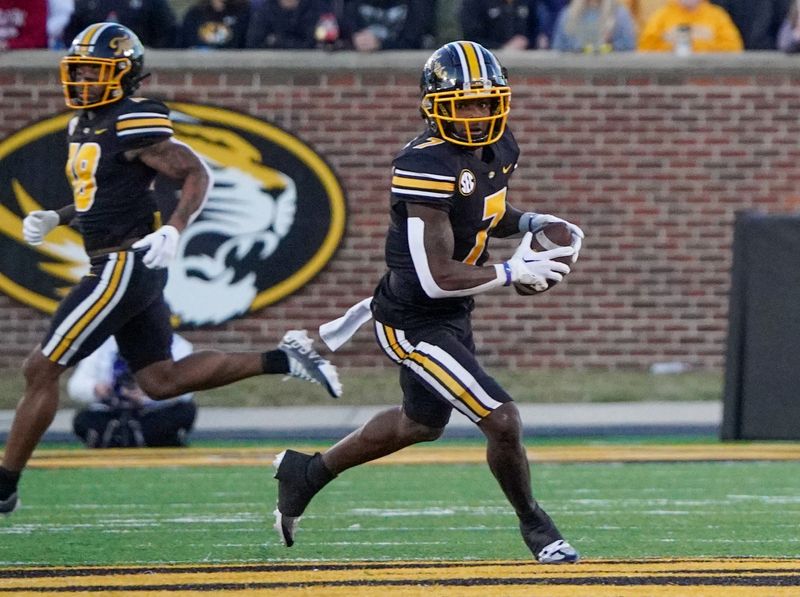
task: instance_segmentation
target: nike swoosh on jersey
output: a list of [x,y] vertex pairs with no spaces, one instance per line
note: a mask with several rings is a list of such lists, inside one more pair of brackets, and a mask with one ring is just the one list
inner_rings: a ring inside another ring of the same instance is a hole
[[508,164],[510,165],[504,166],[502,168],[502,172],[505,174],[507,174],[511,168],[512,168],[513,164]]
[[107,128],[103,128],[101,129],[95,129],[94,134],[98,135],[102,134],[108,130]]

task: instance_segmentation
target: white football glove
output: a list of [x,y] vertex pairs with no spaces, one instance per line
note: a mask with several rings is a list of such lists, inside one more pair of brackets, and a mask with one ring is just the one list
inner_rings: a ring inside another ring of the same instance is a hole
[[42,244],[45,236],[52,230],[59,225],[59,216],[57,212],[52,210],[41,211],[37,210],[29,213],[23,220],[23,235],[24,239],[28,244],[36,246]]
[[168,267],[169,263],[175,256],[177,249],[179,237],[179,233],[176,228],[170,225],[164,225],[154,232],[147,235],[134,243],[130,248],[137,249],[149,247],[143,259],[143,264],[150,269],[160,269]]
[[546,225],[552,223],[563,223],[569,228],[572,238],[571,246],[575,249],[572,259],[573,264],[577,261],[582,245],[582,241],[585,236],[581,228],[574,224],[556,216],[548,214],[539,214],[531,212],[526,212],[520,222],[520,226],[523,232],[535,232]]
[[568,265],[552,260],[556,258],[573,256],[575,249],[571,247],[559,247],[551,250],[535,252],[531,247],[532,232],[528,232],[524,236],[520,244],[511,258],[505,264],[510,272],[510,282],[518,282],[532,286],[536,291],[541,292],[549,288],[548,281],[558,282],[571,271]]

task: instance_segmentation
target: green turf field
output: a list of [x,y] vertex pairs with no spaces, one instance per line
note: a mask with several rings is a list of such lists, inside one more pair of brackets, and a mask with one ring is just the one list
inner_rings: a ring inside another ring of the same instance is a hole
[[[164,462],[150,467],[117,468],[112,463],[106,468],[30,468],[21,486],[22,509],[0,522],[0,566],[31,565],[82,565],[333,560],[431,560],[528,559],[512,513],[484,463],[370,465],[346,472],[316,498],[302,522],[297,544],[289,550],[280,545],[271,527],[276,488],[269,467],[248,465],[200,466]],[[800,480],[796,462],[754,462],[540,463],[533,466],[535,493],[585,559],[616,558],[719,556],[800,557]]]

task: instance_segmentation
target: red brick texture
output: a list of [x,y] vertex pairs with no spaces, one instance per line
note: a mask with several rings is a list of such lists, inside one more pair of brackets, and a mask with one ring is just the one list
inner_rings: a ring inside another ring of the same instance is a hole
[[[800,166],[797,78],[787,71],[719,72],[712,66],[684,74],[640,69],[628,75],[580,69],[517,69],[513,84],[511,127],[522,148],[522,158],[510,189],[510,200],[517,207],[560,215],[581,225],[588,234],[581,257],[569,279],[540,297],[520,297],[508,290],[478,297],[474,321],[481,359],[492,367],[646,369],[652,362],[680,360],[714,371],[724,367],[732,225],[736,210],[756,208],[776,212],[796,209]],[[423,127],[417,111],[417,70],[377,69],[273,71],[240,69],[157,70],[143,88],[148,96],[224,106],[267,119],[299,136],[325,157],[341,178],[348,200],[347,232],[340,248],[325,270],[296,294],[248,318],[189,335],[196,344],[227,349],[258,349],[272,345],[288,327],[315,327],[340,315],[348,306],[369,294],[383,270],[383,241],[387,220],[389,165],[394,153]],[[0,131],[4,135],[64,109],[54,71],[0,68]],[[0,368],[15,368],[43,333],[46,317],[6,297],[0,297]],[[368,327],[334,357],[345,366],[389,366],[375,347]],[[494,243],[494,262],[511,254],[514,242]]]

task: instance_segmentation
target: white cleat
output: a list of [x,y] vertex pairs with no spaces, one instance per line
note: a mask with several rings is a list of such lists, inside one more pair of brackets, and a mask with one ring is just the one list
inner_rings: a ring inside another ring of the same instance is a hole
[[321,357],[313,348],[313,342],[305,330],[291,330],[286,333],[277,348],[285,353],[288,357],[290,369],[288,376],[323,385],[333,398],[339,398],[342,394],[342,387],[336,367],[327,360]]
[[278,532],[280,539],[284,546],[291,547],[294,543],[294,537],[297,530],[301,517],[293,517],[285,516],[276,508],[273,513],[275,517],[274,529]]
[[548,544],[536,555],[537,562],[545,564],[556,564],[575,563],[579,561],[579,556],[576,550],[567,542],[561,539]]

